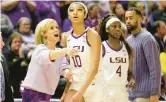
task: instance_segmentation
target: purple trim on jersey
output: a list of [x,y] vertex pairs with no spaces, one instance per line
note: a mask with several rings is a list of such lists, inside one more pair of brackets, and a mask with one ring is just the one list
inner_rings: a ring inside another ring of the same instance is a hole
[[90,46],[89,42],[88,41],[88,36],[86,35],[87,44]]
[[75,37],[73,38],[77,39],[84,35],[87,31],[88,26],[83,33],[84,34],[82,34],[78,36],[73,35],[73,31],[74,31],[73,29],[71,33],[72,37]]
[[102,51],[102,57],[104,57],[106,52],[106,50],[103,44],[102,45],[102,49],[103,53]]
[[121,48],[119,49],[118,50],[113,48],[109,45],[108,40],[106,42],[109,47],[113,50],[116,51],[120,51],[123,47],[123,42]]

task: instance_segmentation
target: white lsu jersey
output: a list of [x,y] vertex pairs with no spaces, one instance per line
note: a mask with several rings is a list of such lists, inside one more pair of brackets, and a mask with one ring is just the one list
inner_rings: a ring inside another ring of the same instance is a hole
[[73,78],[75,82],[79,82],[84,80],[86,78],[87,74],[88,73],[90,69],[91,59],[91,48],[89,44],[88,45],[87,37],[87,33],[88,27],[83,34],[77,37],[73,35],[73,30],[71,33],[68,37],[67,40],[67,48],[76,48],[80,50],[76,55],[70,57],[70,68],[73,75]]
[[111,47],[108,42],[109,41],[104,41],[102,42],[103,46],[103,55],[101,68],[104,70],[104,79],[106,84],[109,85],[126,85],[128,81],[127,80],[128,72],[129,62],[129,58],[127,50],[124,44],[125,43],[120,43],[122,44],[122,48],[120,50],[116,50],[112,48]]

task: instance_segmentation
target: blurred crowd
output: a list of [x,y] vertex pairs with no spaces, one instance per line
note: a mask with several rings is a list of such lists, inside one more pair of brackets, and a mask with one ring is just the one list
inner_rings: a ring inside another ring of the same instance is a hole
[[[9,67],[14,98],[21,98],[21,94],[19,90],[20,83],[24,78],[26,74],[29,62],[30,62],[31,56],[35,47],[34,40],[34,34],[36,25],[42,20],[46,18],[51,18],[55,19],[58,23],[61,31],[61,39],[63,39],[64,32],[68,31],[72,28],[70,20],[68,19],[67,10],[69,6],[75,0],[57,1],[45,0],[39,1],[27,0],[29,1],[11,0],[1,0],[1,30],[3,39],[5,43],[5,46],[3,50],[3,53],[6,58]],[[85,25],[90,27],[98,31],[98,26],[100,25],[101,21],[105,15],[110,13],[116,15],[123,23],[122,27],[124,36],[126,38],[128,37],[129,33],[125,24],[125,11],[130,7],[135,7],[139,9],[144,17],[142,23],[142,27],[150,32],[155,38],[159,45],[161,54],[160,55],[162,69],[162,73],[166,75],[166,36],[166,20],[166,1],[160,1],[156,0],[148,1],[144,0],[134,1],[103,1],[102,0],[98,1],[92,1],[88,0],[86,1],[80,1],[87,5],[88,11],[88,16],[85,21]],[[55,93],[54,98],[59,98],[62,94],[66,82],[64,78],[61,78],[58,88]],[[165,100],[166,86],[166,77],[162,77],[161,94],[160,100]],[[61,40],[57,47],[63,47],[63,43]]]

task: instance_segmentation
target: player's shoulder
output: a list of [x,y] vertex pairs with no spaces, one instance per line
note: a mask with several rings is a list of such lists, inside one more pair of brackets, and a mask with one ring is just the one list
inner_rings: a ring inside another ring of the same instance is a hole
[[63,33],[64,37],[66,37],[66,38],[71,34],[72,30],[70,30],[68,31]]
[[98,36],[100,35],[96,32],[98,31],[93,30],[95,29],[89,28],[88,27],[87,34],[87,35],[91,36],[90,35],[94,36]]
[[106,41],[105,39],[103,42],[102,40],[102,45],[104,45],[105,47]]

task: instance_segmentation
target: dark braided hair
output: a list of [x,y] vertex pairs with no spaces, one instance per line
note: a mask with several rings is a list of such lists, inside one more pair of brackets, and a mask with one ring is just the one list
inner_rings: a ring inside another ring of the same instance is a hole
[[[114,17],[118,18],[113,14],[107,14],[102,20],[100,26],[99,33],[101,37],[102,41],[108,40],[108,34],[110,33],[106,32],[106,31],[105,27],[107,22],[110,18]],[[132,48],[127,42],[123,36],[122,34],[120,37],[120,42],[121,40],[124,44],[127,50],[129,57],[133,57],[133,49]]]
[[117,17],[113,14],[107,14],[107,16],[106,14],[99,25],[100,26],[99,29],[99,33],[101,37],[102,42],[103,41],[108,40],[108,33],[106,31],[105,27],[108,20],[112,17]]
[[120,42],[121,40],[124,44],[127,50],[129,57],[133,57],[133,49],[132,48],[124,38],[121,34],[120,38]]

